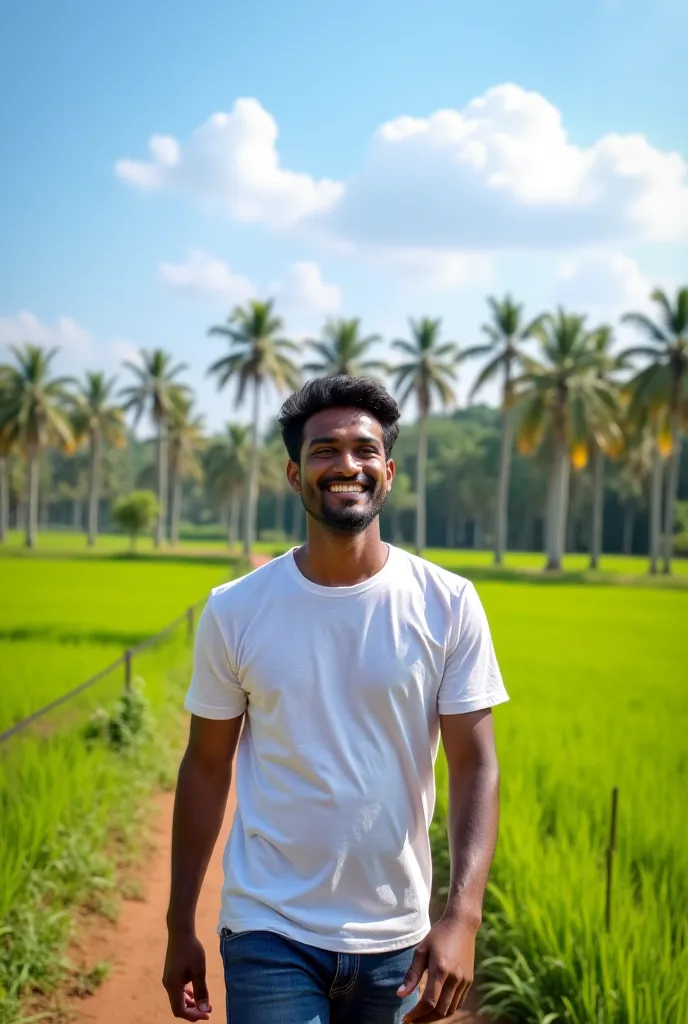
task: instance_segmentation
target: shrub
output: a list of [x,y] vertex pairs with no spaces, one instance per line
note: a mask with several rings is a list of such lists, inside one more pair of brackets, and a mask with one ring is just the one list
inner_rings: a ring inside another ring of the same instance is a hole
[[159,512],[159,504],[156,496],[152,491],[143,490],[133,492],[118,501],[115,505],[113,511],[114,518],[122,530],[130,536],[132,550],[135,550],[136,540],[139,535],[150,529]]

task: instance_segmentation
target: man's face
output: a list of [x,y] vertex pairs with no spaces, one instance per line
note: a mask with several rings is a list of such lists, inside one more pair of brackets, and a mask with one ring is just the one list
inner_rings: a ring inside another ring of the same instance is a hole
[[385,503],[394,475],[394,463],[386,458],[381,425],[373,416],[355,408],[334,408],[317,413],[308,420],[305,426],[299,467],[293,462],[289,463],[288,474],[291,485],[300,494],[307,513],[318,522],[339,532],[358,533],[364,531],[377,516]]

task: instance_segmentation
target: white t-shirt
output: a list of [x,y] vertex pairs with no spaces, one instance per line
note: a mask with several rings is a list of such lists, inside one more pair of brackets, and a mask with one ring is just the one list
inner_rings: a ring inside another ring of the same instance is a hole
[[473,712],[507,701],[483,608],[471,582],[392,546],[385,567],[371,579],[349,587],[324,587],[304,578],[291,551],[246,576],[213,590],[197,626],[193,676],[184,706],[196,716],[223,720],[247,713],[237,755],[237,810],[224,855],[225,876],[219,925],[235,931],[268,930],[329,951],[357,953],[390,951],[417,944],[428,932],[431,865],[428,831],[435,804],[434,764],[439,744],[439,715]]

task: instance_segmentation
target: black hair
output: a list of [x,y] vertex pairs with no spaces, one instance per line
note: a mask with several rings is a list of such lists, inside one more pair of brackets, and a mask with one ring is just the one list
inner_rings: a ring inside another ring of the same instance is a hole
[[305,424],[310,417],[326,409],[352,407],[359,408],[373,416],[381,425],[386,456],[389,458],[399,432],[398,423],[400,412],[397,402],[381,384],[371,379],[341,375],[335,375],[311,379],[297,392],[293,394],[284,402],[278,417],[284,443],[291,460],[299,463]]

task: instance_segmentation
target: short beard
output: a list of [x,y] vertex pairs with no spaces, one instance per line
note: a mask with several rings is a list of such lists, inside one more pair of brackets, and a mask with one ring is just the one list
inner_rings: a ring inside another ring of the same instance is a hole
[[384,490],[379,493],[374,492],[371,501],[365,509],[359,509],[354,505],[343,508],[336,513],[323,503],[316,509],[308,507],[302,490],[301,497],[303,506],[307,514],[317,522],[335,532],[350,535],[356,535],[364,532],[379,515],[385,505],[388,494]]

